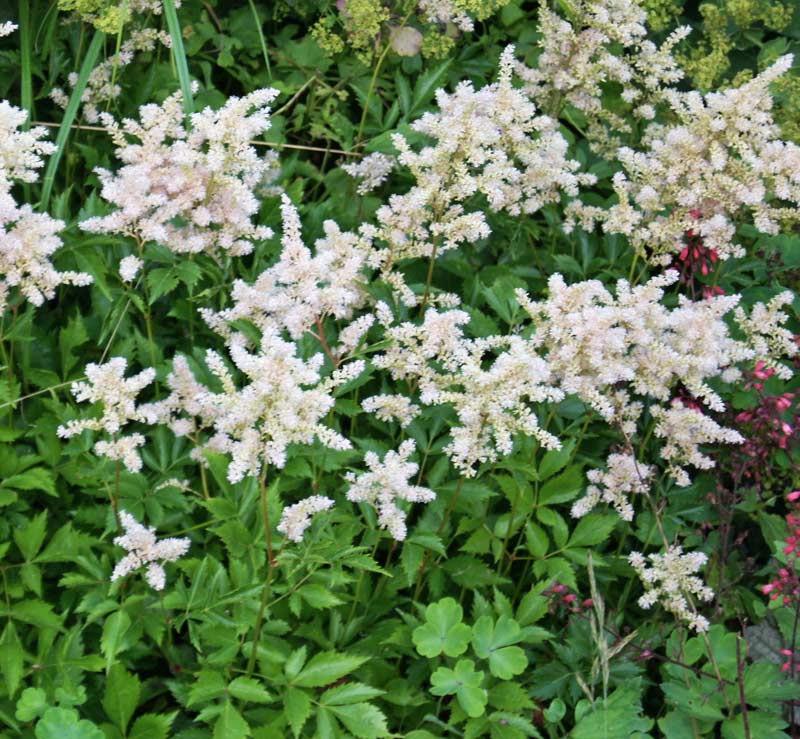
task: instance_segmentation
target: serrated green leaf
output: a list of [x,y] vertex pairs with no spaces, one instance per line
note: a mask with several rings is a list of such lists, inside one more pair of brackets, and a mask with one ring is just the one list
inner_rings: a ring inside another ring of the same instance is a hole
[[345,675],[350,673],[369,660],[370,658],[334,652],[330,651],[315,655],[306,665],[293,682],[294,686],[310,688],[327,686]]
[[255,703],[270,703],[273,699],[269,693],[256,679],[245,677],[239,677],[231,681],[227,687],[227,691],[234,697],[240,700]]
[[107,716],[124,734],[137,705],[139,700],[140,690],[140,685],[138,677],[126,671],[122,664],[118,662],[112,666],[107,675],[102,703],[103,708]]
[[9,698],[13,697],[20,683],[23,673],[24,653],[22,644],[18,636],[13,622],[9,621],[4,628],[3,634],[0,638],[0,671],[2,675],[6,693]]
[[122,648],[124,638],[132,623],[131,619],[125,611],[120,610],[109,615],[104,622],[100,643],[100,647],[106,661],[106,671],[110,670],[118,654]]
[[320,697],[319,702],[324,705],[346,705],[366,701],[383,694],[384,692],[363,683],[355,682],[349,682],[329,689]]
[[57,496],[53,475],[51,471],[41,467],[34,467],[6,478],[2,482],[2,487],[15,490],[28,491],[39,491],[53,497]]
[[33,560],[41,547],[45,537],[47,512],[43,510],[40,514],[29,520],[27,525],[21,529],[15,528],[13,531],[13,537],[27,563]]
[[607,539],[619,520],[618,516],[611,514],[590,513],[580,519],[576,527],[569,538],[568,547],[572,547],[594,546],[601,543]]
[[249,725],[238,711],[229,699],[224,704],[221,712],[214,725],[213,739],[244,739],[250,735],[251,731]]
[[307,692],[290,686],[284,695],[283,707],[291,729],[295,737],[299,736],[302,729],[309,717],[311,712],[311,699]]
[[376,707],[368,703],[356,703],[358,704],[330,706],[329,709],[348,730],[353,735],[359,739],[378,739],[389,735],[385,715]]
[[179,280],[179,276],[174,268],[170,267],[152,269],[146,276],[149,292],[149,304],[152,305],[158,298],[171,292],[177,287]]
[[467,714],[473,718],[483,715],[488,701],[488,692],[481,687],[484,672],[474,670],[474,661],[467,659],[463,659],[458,661],[453,669],[440,667],[431,675],[431,693],[435,695],[442,695],[455,694],[460,705]]
[[168,739],[170,728],[177,714],[151,714],[145,714],[137,718],[127,736],[127,739]]

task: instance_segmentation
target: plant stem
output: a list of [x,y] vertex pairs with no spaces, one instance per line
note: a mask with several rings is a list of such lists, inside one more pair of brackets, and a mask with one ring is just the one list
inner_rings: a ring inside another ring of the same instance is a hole
[[[462,489],[465,478],[461,476],[458,481],[456,489],[448,504],[446,511],[436,531],[436,536],[440,535],[444,528],[455,505]],[[421,592],[426,565],[430,555],[430,550],[426,550],[420,565],[413,600],[417,600]]]

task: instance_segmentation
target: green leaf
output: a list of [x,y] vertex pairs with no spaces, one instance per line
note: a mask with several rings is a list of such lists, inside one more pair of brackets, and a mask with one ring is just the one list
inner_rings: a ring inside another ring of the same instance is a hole
[[173,268],[157,268],[150,271],[146,276],[149,292],[149,304],[152,305],[158,298],[171,292],[177,287],[179,280],[179,276]]
[[469,626],[462,623],[463,611],[460,605],[452,598],[448,597],[427,606],[425,614],[426,622],[413,631],[412,638],[418,652],[427,657],[435,657],[444,652],[447,656],[454,657],[461,655],[466,651],[472,633]]
[[221,712],[214,726],[213,739],[244,739],[250,735],[251,731],[248,724],[234,706],[232,702],[228,700],[224,704]]
[[151,714],[145,714],[137,718],[132,727],[130,732],[127,736],[128,739],[168,739],[170,728],[177,714]]
[[369,660],[369,657],[364,657],[334,652],[319,653],[311,659],[293,682],[295,686],[311,688],[329,685],[345,675],[353,671]]
[[307,692],[293,687],[289,687],[284,696],[283,708],[290,726],[295,737],[298,737],[311,712],[311,700]]
[[557,476],[547,481],[541,488],[539,492],[538,502],[539,506],[553,505],[569,501],[577,496],[584,484],[584,479],[583,474],[580,468],[576,466],[572,466]]
[[14,696],[21,680],[23,672],[24,660],[24,651],[13,622],[9,621],[6,625],[0,640],[0,673],[2,673],[5,691],[10,699]]
[[16,704],[15,717],[19,720],[26,723],[30,722],[45,711],[48,706],[47,695],[43,689],[30,687],[23,690]]
[[315,609],[325,609],[340,605],[344,602],[323,585],[317,584],[305,584],[297,589],[297,593]]
[[2,487],[25,491],[40,491],[45,493],[50,496],[57,496],[53,475],[51,471],[41,467],[33,467],[21,473],[5,478],[2,482]]
[[780,739],[788,739],[784,730],[787,726],[786,721],[778,714],[761,710],[749,710],[747,715],[749,732],[745,734],[743,718],[741,713],[730,719],[723,721],[721,728],[722,739]]
[[101,637],[100,644],[101,651],[105,657],[106,663],[106,671],[110,670],[118,653],[122,650],[123,644],[123,640],[132,623],[131,619],[125,611],[120,610],[109,615],[105,620]]
[[351,705],[331,706],[330,711],[339,719],[349,732],[360,739],[378,739],[389,735],[385,715],[376,707],[368,703],[358,703]]
[[52,707],[48,709],[37,723],[35,733],[36,739],[105,739],[102,731],[93,723],[85,719],[80,720],[76,710]]
[[563,444],[561,449],[547,451],[537,469],[540,480],[544,481],[564,468],[569,461],[572,455],[572,451],[575,445],[575,441],[571,440]]
[[473,660],[463,659],[457,662],[454,669],[439,667],[431,676],[432,687],[430,692],[435,695],[442,695],[455,694],[460,705],[468,715],[474,718],[483,715],[488,699],[487,693],[481,686],[484,674],[482,671],[475,671]]
[[228,692],[234,697],[240,700],[255,703],[268,703],[273,700],[272,696],[261,685],[258,681],[252,678],[244,677],[237,677],[227,687]]
[[576,527],[569,538],[568,547],[572,548],[574,547],[593,546],[601,543],[607,539],[619,520],[618,516],[614,514],[608,514],[590,513],[580,519]]
[[47,512],[43,510],[40,514],[29,520],[27,525],[21,529],[14,528],[13,532],[13,536],[16,543],[24,557],[26,562],[30,562],[37,554],[44,540],[46,526]]
[[188,68],[188,64],[183,42],[183,36],[180,23],[173,0],[163,0],[164,13],[170,35],[172,56],[175,63],[175,68],[179,81],[182,94],[184,112],[188,117],[193,111],[193,105],[191,81]]
[[58,630],[62,630],[62,626],[61,619],[54,613],[51,605],[41,600],[25,600],[14,604],[10,610],[11,617],[24,622],[31,624],[40,628],[49,628]]
[[412,94],[411,104],[408,111],[407,116],[408,120],[415,118],[433,98],[435,91],[442,83],[452,62],[448,60],[435,68],[429,69],[422,73],[418,78]]
[[355,682],[349,682],[329,689],[320,697],[319,702],[324,705],[344,705],[362,702],[384,694],[384,691],[372,687],[363,683]]
[[528,660],[523,650],[516,646],[509,646],[521,641],[521,630],[517,622],[505,616],[501,616],[495,623],[491,616],[483,616],[477,620],[473,627],[472,643],[475,654],[482,659],[488,659],[490,671],[494,676],[504,680],[508,680],[524,671],[527,666]]
[[76,313],[59,332],[59,347],[63,377],[67,377],[72,368],[80,361],[79,357],[75,356],[73,350],[89,341],[89,337],[87,333],[83,320],[80,314]]
[[140,694],[140,683],[138,677],[126,671],[123,665],[117,661],[108,672],[102,702],[103,709],[110,720],[125,734],[128,725],[138,703]]
[[196,680],[189,692],[187,706],[191,706],[212,700],[224,694],[225,690],[225,682],[223,676],[219,672],[207,670],[203,670],[197,674]]

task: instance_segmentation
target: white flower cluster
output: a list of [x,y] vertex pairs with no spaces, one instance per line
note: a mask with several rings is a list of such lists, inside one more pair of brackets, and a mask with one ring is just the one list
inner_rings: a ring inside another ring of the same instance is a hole
[[435,141],[416,152],[402,134],[394,134],[391,141],[399,152],[398,161],[411,172],[416,182],[407,193],[394,195],[376,212],[377,225],[367,224],[360,228],[361,236],[378,250],[375,260],[381,267],[384,279],[396,289],[405,304],[414,305],[417,301],[400,274],[391,270],[399,260],[435,256],[460,245],[474,243],[490,235],[484,212],[467,209],[466,204],[474,195],[483,194],[492,210],[503,210],[511,214],[532,213],[548,203],[559,201],[562,195],[577,196],[579,185],[594,183],[594,175],[578,174],[579,162],[567,158],[568,143],[559,132],[557,120],[539,114],[534,104],[512,84],[514,46],[508,46],[502,54],[498,81],[476,91],[470,82],[462,82],[451,95],[440,89],[436,94],[439,110],[425,114],[411,125],[413,129]]
[[11,21],[0,23],[0,37],[6,36],[12,34],[19,27]]
[[587,473],[587,477],[592,484],[588,486],[585,496],[573,504],[571,512],[573,517],[580,518],[592,510],[601,500],[614,507],[621,518],[626,521],[633,521],[634,510],[629,498],[630,494],[642,494],[648,491],[648,481],[652,476],[654,468],[637,462],[632,453],[610,454],[607,460],[607,471],[592,469]]
[[408,460],[415,450],[416,446],[414,440],[408,439],[402,443],[397,451],[388,451],[382,460],[373,452],[367,452],[363,458],[369,471],[357,475],[347,472],[346,479],[351,483],[347,493],[347,499],[353,502],[366,502],[377,510],[379,527],[387,529],[395,541],[405,540],[407,532],[405,512],[397,505],[397,501],[416,502],[429,502],[435,499],[435,493],[430,489],[410,484],[407,480],[418,472],[418,465]]
[[88,285],[92,280],[90,275],[73,271],[57,272],[50,260],[51,255],[63,245],[58,233],[64,228],[64,223],[45,214],[36,213],[29,205],[18,206],[11,192],[14,181],[30,183],[38,179],[37,171],[43,164],[42,156],[52,153],[55,149],[54,145],[42,140],[46,133],[44,127],[33,127],[26,131],[21,129],[27,119],[27,113],[3,100],[0,104],[0,276],[0,312],[5,309],[10,288],[14,287],[35,306],[40,306],[47,300],[54,298],[56,288],[61,284]]
[[111,440],[100,440],[93,446],[96,453],[114,460],[120,460],[128,470],[135,473],[141,471],[142,461],[137,449],[146,443],[144,436],[138,432],[124,437],[118,434],[129,421],[148,422],[150,417],[141,407],[136,407],[136,396],[155,379],[155,369],[149,368],[130,378],[124,377],[128,361],[123,357],[116,357],[101,365],[89,363],[85,369],[87,380],[73,383],[70,389],[78,402],[98,403],[102,405],[102,417],[72,420],[58,427],[57,433],[60,438],[69,438],[87,430],[102,431],[111,436]]
[[419,0],[418,5],[419,10],[425,14],[426,20],[432,23],[439,23],[444,25],[451,23],[462,32],[472,32],[474,29],[474,23],[468,14],[458,9],[451,0]]
[[735,430],[722,427],[712,419],[693,408],[687,407],[680,400],[676,400],[667,408],[655,407],[650,410],[656,422],[654,434],[665,441],[660,456],[670,464],[668,470],[679,486],[686,486],[690,484],[690,479],[683,465],[691,465],[699,469],[709,469],[715,466],[714,460],[701,452],[699,448],[700,444],[714,444],[718,443],[737,444],[744,442],[744,438]]
[[281,532],[291,541],[298,542],[302,540],[305,530],[310,526],[313,516],[317,513],[331,508],[334,504],[333,500],[324,496],[314,495],[283,509],[280,521],[277,526],[277,531]]
[[119,264],[119,274],[123,282],[129,283],[133,281],[138,273],[144,265],[143,261],[136,256],[130,255],[122,259]]
[[749,317],[741,307],[736,307],[735,316],[737,324],[747,337],[748,344],[752,347],[756,357],[773,369],[778,377],[789,381],[793,376],[792,370],[777,361],[779,358],[796,356],[798,352],[798,344],[794,334],[783,326],[789,316],[781,309],[794,303],[794,294],[790,291],[784,291],[771,299],[767,304],[755,303]]
[[185,555],[189,548],[190,542],[189,538],[168,538],[157,541],[154,528],[148,528],[139,523],[132,515],[123,510],[120,513],[120,522],[126,534],[114,538],[114,543],[129,553],[119,561],[110,578],[113,582],[145,566],[147,567],[145,577],[149,585],[155,590],[160,591],[165,588],[166,574],[163,566],[163,562],[173,562]]
[[637,393],[663,401],[670,399],[673,389],[680,383],[715,410],[725,409],[721,399],[707,384],[707,379],[720,376],[729,365],[755,356],[747,345],[732,338],[723,317],[737,305],[740,296],[716,296],[696,303],[681,297],[677,307],[669,310],[662,302],[664,288],[677,280],[677,272],[672,270],[632,288],[626,280],[617,281],[615,298],[597,279],[568,285],[558,273],[548,279],[548,300],[534,302],[522,291],[517,291],[517,298],[533,320],[536,328],[531,340],[546,352],[548,365],[566,392],[575,393],[609,421],[619,413],[618,404],[608,391],[612,386],[625,382]]
[[[455,310],[443,312],[428,309],[420,326],[409,322],[387,328],[386,333],[390,345],[385,353],[374,358],[376,367],[388,370],[394,379],[413,379],[419,389],[421,402],[426,405],[449,405],[455,409],[459,423],[451,429],[452,442],[443,449],[464,476],[474,476],[477,464],[495,461],[512,450],[514,436],[519,433],[535,437],[544,448],[560,448],[559,439],[541,429],[531,404],[558,401],[564,394],[550,383],[551,376],[546,362],[537,355],[532,345],[517,336],[470,340],[464,337],[461,327],[469,321],[468,313]],[[497,352],[496,356],[487,361],[488,352]]]
[[81,223],[82,229],[95,233],[111,233],[132,236],[140,242],[154,241],[178,253],[206,253],[216,257],[226,254],[234,256],[251,253],[255,241],[271,237],[272,231],[268,227],[253,225],[252,220],[260,206],[255,192],[273,175],[276,159],[274,152],[260,158],[249,141],[269,128],[269,105],[278,92],[271,89],[260,89],[241,98],[231,97],[220,110],[207,109],[192,114],[190,126],[185,125],[180,93],[173,94],[160,105],[148,104],[140,108],[140,122],[126,118],[120,126],[108,113],[100,116],[116,145],[116,153],[124,166],[115,174],[103,169],[96,170],[102,183],[102,197],[118,208],[108,215],[89,219]]
[[708,631],[709,624],[706,618],[698,614],[692,599],[692,595],[701,601],[710,601],[713,597],[713,593],[696,574],[707,561],[706,555],[700,552],[693,552],[685,554],[680,546],[671,546],[662,554],[650,554],[647,558],[652,566],[647,567],[645,558],[640,552],[632,552],[629,556],[629,562],[645,586],[645,594],[637,601],[642,608],[648,609],[657,603],[698,632]]
[[234,321],[247,319],[262,330],[286,330],[293,339],[298,339],[319,321],[330,315],[338,319],[350,319],[354,311],[364,305],[367,296],[361,284],[367,281],[362,274],[370,252],[354,234],[342,231],[330,220],[322,224],[326,235],[316,241],[313,256],[302,240],[298,213],[287,196],[283,195],[281,208],[283,224],[282,251],[277,263],[260,274],[252,286],[237,279],[232,288],[233,307],[219,312],[200,310],[203,317],[212,328],[224,335],[231,335],[227,325]]
[[[168,48],[172,47],[168,32],[152,28],[141,28],[133,30],[128,38],[120,44],[119,51],[98,64],[91,72],[81,97],[83,115],[89,123],[97,123],[100,119],[99,110],[109,101],[117,99],[121,93],[121,88],[117,81],[124,67],[130,65],[137,53],[153,51],[159,43]],[[66,109],[69,100],[67,93],[60,87],[54,87],[48,95],[59,107]],[[78,80],[78,74],[74,72],[67,77],[70,87],[74,88]],[[156,1],[154,5],[160,9],[161,3]]]
[[363,195],[368,193],[375,189],[385,181],[396,165],[396,159],[379,152],[371,154],[356,162],[343,164],[342,169],[353,178],[360,180],[357,192]]
[[382,394],[366,398],[361,404],[362,409],[367,413],[373,413],[380,420],[386,422],[397,421],[404,428],[410,424],[420,411],[420,407],[410,401],[408,397],[400,394]]
[[562,104],[568,103],[586,115],[589,122],[588,138],[601,149],[615,148],[605,126],[627,133],[631,128],[623,116],[612,112],[603,105],[602,85],[612,81],[622,86],[622,100],[632,106],[631,111],[637,118],[650,119],[655,115],[654,106],[661,94],[663,86],[675,83],[683,76],[672,55],[673,47],[690,32],[688,27],[677,28],[660,48],[646,38],[647,30],[644,25],[646,13],[635,0],[577,0],[568,4],[569,20],[561,18],[545,0],[540,0],[538,31],[542,48],[535,69],[517,64],[517,72],[525,83],[524,92],[551,115],[558,115]]
[[606,232],[624,234],[638,251],[661,264],[668,264],[674,254],[684,249],[686,232],[691,231],[703,237],[704,246],[715,250],[721,259],[743,256],[745,249],[735,242],[736,221],[751,213],[754,226],[762,233],[776,234],[781,222],[800,220],[800,146],[780,140],[780,131],[770,115],[773,102],[768,86],[791,67],[792,57],[788,54],[750,81],[740,87],[706,95],[673,91],[666,95],[677,121],[674,125],[650,124],[643,137],[644,152],[623,147],[616,153],[624,169],[614,176],[614,188],[620,202],[606,210],[572,204],[568,225],[578,220],[585,227],[600,219]]
[[[153,422],[168,423],[178,435],[191,435],[202,429],[213,429],[213,434],[205,443],[204,448],[231,456],[227,478],[234,484],[249,475],[256,476],[267,463],[283,468],[286,460],[286,448],[293,443],[311,443],[315,437],[328,447],[341,450],[351,448],[350,442],[331,428],[320,423],[335,403],[330,391],[363,372],[364,362],[351,362],[324,379],[319,376],[324,357],[319,354],[306,361],[298,357],[296,345],[281,338],[276,332],[266,330],[255,353],[248,351],[244,337],[239,334],[232,335],[228,348],[233,364],[249,381],[239,389],[220,355],[210,350],[206,353],[206,363],[221,385],[221,392],[210,391],[196,381],[184,359],[177,360],[168,381],[172,392],[165,400],[147,406],[144,411]],[[196,449],[194,456],[202,461],[202,449]]]

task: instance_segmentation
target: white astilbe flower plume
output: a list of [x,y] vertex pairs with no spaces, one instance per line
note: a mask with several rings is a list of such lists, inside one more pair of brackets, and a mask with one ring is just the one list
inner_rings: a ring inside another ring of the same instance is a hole
[[146,566],[145,579],[154,590],[161,591],[165,588],[166,574],[163,566],[163,562],[175,562],[189,550],[190,542],[189,538],[168,538],[157,541],[154,528],[148,528],[137,522],[135,518],[125,511],[120,510],[120,521],[125,533],[121,536],[115,537],[114,542],[129,553],[117,564],[110,578],[112,582]]
[[656,422],[654,433],[657,437],[665,439],[660,456],[669,463],[668,471],[678,486],[688,486],[691,480],[683,466],[690,465],[699,469],[712,469],[715,465],[714,460],[700,451],[699,445],[720,443],[735,444],[743,443],[744,439],[737,431],[720,426],[712,419],[694,408],[684,406],[680,400],[674,400],[669,408],[657,407],[652,408],[651,412]]
[[9,22],[0,23],[0,37],[6,36],[12,33],[17,30],[18,26],[12,22],[8,21]]
[[361,180],[357,189],[358,194],[364,195],[375,189],[385,181],[396,165],[396,158],[377,152],[371,154],[356,162],[342,164],[342,169],[354,179]]
[[571,511],[573,517],[580,518],[592,510],[601,500],[614,507],[621,518],[626,521],[633,521],[634,510],[629,495],[646,493],[648,489],[648,481],[653,473],[653,468],[637,462],[632,453],[610,454],[607,460],[607,470],[591,470],[586,474],[590,484],[584,497],[573,504]]
[[87,285],[93,280],[90,275],[73,271],[57,272],[49,259],[63,244],[58,234],[64,227],[64,223],[45,214],[36,213],[29,205],[18,206],[11,193],[12,184],[16,181],[28,183],[35,182],[38,176],[37,170],[43,166],[42,156],[52,153],[55,149],[54,144],[42,140],[46,132],[43,127],[33,127],[26,131],[21,129],[27,118],[27,112],[0,100],[0,276],[0,312],[5,308],[9,288],[18,287],[19,293],[38,308],[45,300],[54,298],[56,288],[62,284]]
[[735,314],[736,322],[746,336],[747,343],[751,346],[757,358],[773,369],[778,377],[789,381],[793,376],[793,371],[776,360],[780,358],[791,358],[798,354],[798,345],[793,333],[784,326],[789,316],[781,309],[792,304],[795,297],[791,291],[784,291],[771,299],[767,304],[755,303],[748,317],[742,307],[737,307]]
[[701,552],[693,552],[685,554],[680,546],[671,546],[662,554],[652,554],[648,556],[651,566],[647,568],[645,558],[640,552],[632,552],[629,556],[629,562],[645,586],[645,594],[637,600],[641,608],[648,609],[659,602],[664,608],[697,632],[707,631],[709,626],[707,619],[698,614],[692,600],[692,595],[701,601],[710,601],[713,597],[713,592],[696,574],[707,561],[707,556]]
[[642,152],[624,146],[616,153],[624,169],[612,178],[619,202],[607,209],[570,204],[568,226],[579,221],[584,228],[599,220],[606,232],[624,234],[639,252],[659,264],[666,264],[685,247],[685,234],[690,231],[701,236],[705,247],[713,249],[721,259],[743,256],[745,249],[734,241],[737,222],[747,217],[761,233],[777,234],[781,223],[793,223],[800,219],[800,146],[780,139],[780,129],[771,116],[773,101],[768,85],[790,69],[793,56],[786,55],[748,83],[704,96],[697,92],[671,92],[667,97],[678,122],[670,126],[653,123],[645,130]]
[[[576,0],[568,5],[570,20],[562,19],[547,0],[540,0],[538,27],[541,49],[534,69],[518,63],[515,69],[524,83],[523,92],[551,115],[557,116],[562,105],[568,103],[584,113],[588,120],[586,135],[592,147],[604,153],[611,153],[618,145],[614,131],[631,132],[629,117],[618,114],[620,102],[628,103],[632,116],[651,120],[655,112],[653,107],[663,96],[665,88],[682,79],[683,74],[672,55],[672,48],[690,32],[689,26],[677,28],[659,48],[647,39],[646,14],[637,0]],[[613,81],[622,86],[622,93],[614,99],[615,111],[608,109],[603,100],[604,86]]]
[[291,541],[298,542],[302,540],[305,531],[311,524],[313,516],[317,513],[329,509],[334,505],[334,501],[324,496],[314,495],[283,509],[280,521],[277,526],[277,530],[285,535]]
[[399,153],[398,162],[413,174],[415,183],[405,194],[394,194],[376,213],[377,223],[361,226],[360,235],[375,246],[374,264],[380,267],[383,279],[393,287],[405,305],[414,305],[417,299],[394,266],[399,260],[433,256],[487,237],[491,233],[484,213],[474,207],[475,196],[483,195],[492,211],[504,211],[514,215],[535,212],[547,204],[561,201],[562,196],[576,197],[580,184],[594,183],[594,175],[578,173],[579,162],[568,158],[568,144],[559,131],[557,121],[539,112],[534,104],[512,84],[514,46],[507,46],[500,59],[498,81],[476,91],[470,81],[461,82],[452,94],[437,89],[438,110],[423,114],[411,127],[424,135],[433,143],[415,148],[402,134],[394,133],[391,141]]
[[326,236],[316,241],[314,255],[302,242],[300,220],[296,209],[287,196],[283,194],[281,207],[282,219],[282,252],[277,263],[260,274],[252,286],[236,279],[232,291],[234,304],[231,308],[215,313],[209,310],[201,310],[204,319],[216,331],[226,336],[230,335],[229,323],[245,318],[264,330],[286,330],[293,339],[297,339],[327,315],[348,321],[355,311],[364,305],[367,295],[363,287],[366,280],[362,274],[370,251],[355,234],[341,231],[333,221],[328,220],[322,225]]
[[378,515],[378,523],[381,528],[386,529],[395,540],[400,541],[404,540],[407,534],[406,513],[397,505],[397,501],[416,502],[429,502],[435,499],[435,493],[430,489],[411,484],[407,481],[418,472],[418,464],[408,460],[416,449],[415,441],[408,439],[402,443],[397,451],[388,451],[382,460],[373,452],[367,452],[363,458],[369,471],[357,475],[351,472],[346,474],[346,478],[350,484],[347,494],[347,499],[353,502],[364,502],[374,506]]
[[548,279],[549,298],[535,303],[522,291],[517,291],[517,299],[532,318],[536,328],[531,341],[546,354],[549,368],[564,390],[577,395],[610,422],[619,416],[621,411],[612,387],[626,382],[635,392],[667,403],[679,383],[714,410],[724,411],[724,403],[706,382],[737,362],[753,358],[755,352],[744,343],[731,338],[724,316],[738,304],[739,296],[715,296],[706,300],[694,302],[681,297],[678,306],[670,310],[661,301],[666,286],[676,282],[677,271],[671,270],[633,288],[626,280],[618,280],[615,298],[597,279],[567,285],[561,275],[555,274]]
[[[532,345],[515,336],[500,336],[471,340],[464,337],[461,326],[469,322],[469,315],[463,311],[454,310],[442,312],[428,309],[420,326],[409,322],[386,328],[386,338],[391,342],[385,353],[373,357],[375,366],[389,371],[395,380],[414,378],[418,384],[421,402],[426,405],[450,404],[455,410],[460,423],[451,429],[452,441],[444,449],[461,473],[469,477],[476,475],[476,464],[494,461],[512,451],[514,435],[519,433],[535,437],[544,448],[553,449],[560,447],[559,439],[541,429],[531,404],[561,400],[563,392],[551,384],[547,363],[537,355]],[[499,352],[487,368],[485,355],[495,351]]]
[[284,340],[275,331],[265,331],[255,354],[248,351],[244,337],[238,334],[233,336],[229,344],[229,352],[234,365],[249,380],[241,389],[237,388],[221,357],[212,351],[207,352],[206,362],[223,387],[220,393],[206,391],[199,404],[200,416],[206,408],[212,408],[214,434],[206,445],[213,451],[232,455],[227,477],[233,484],[248,476],[257,476],[265,464],[272,464],[279,468],[285,465],[287,445],[294,443],[309,444],[316,438],[325,446],[339,450],[352,448],[350,442],[333,429],[320,423],[336,402],[330,393],[335,387],[352,379],[362,372],[365,366],[363,361],[352,362],[336,370],[325,380],[319,376],[324,357],[319,354],[306,361],[296,356],[297,346]]
[[255,241],[271,237],[271,229],[251,223],[259,208],[257,192],[274,173],[276,158],[272,153],[260,158],[249,141],[269,128],[269,104],[278,93],[272,89],[259,89],[241,98],[230,97],[221,109],[214,111],[209,108],[191,115],[191,126],[186,130],[180,92],[168,97],[161,105],[149,104],[140,107],[140,121],[125,118],[120,126],[108,113],[100,116],[117,147],[116,154],[124,166],[115,174],[103,169],[97,169],[102,185],[102,197],[118,208],[107,216],[91,218],[81,223],[82,229],[95,233],[111,233],[129,235],[143,242],[154,241],[178,253],[207,253],[218,258],[224,253],[234,256],[251,253]]
[[120,276],[123,282],[129,283],[133,281],[140,270],[143,266],[142,260],[135,256],[131,255],[123,258],[120,262],[119,267]]
[[374,413],[379,420],[386,422],[397,421],[404,428],[410,424],[420,411],[419,406],[411,402],[406,396],[397,394],[382,394],[366,398],[361,405],[363,410],[367,413]]
[[136,405],[136,396],[155,379],[155,369],[149,368],[130,378],[124,378],[127,362],[124,357],[116,357],[101,365],[90,363],[85,367],[86,381],[72,383],[71,390],[78,402],[98,403],[102,405],[102,414],[100,418],[76,419],[58,427],[57,433],[60,438],[69,438],[87,430],[102,431],[111,436],[111,440],[99,440],[94,447],[96,453],[114,460],[121,460],[130,472],[139,472],[143,463],[136,449],[145,443],[145,438],[137,433],[127,436],[118,436],[121,429],[131,421],[147,422],[148,418]]

